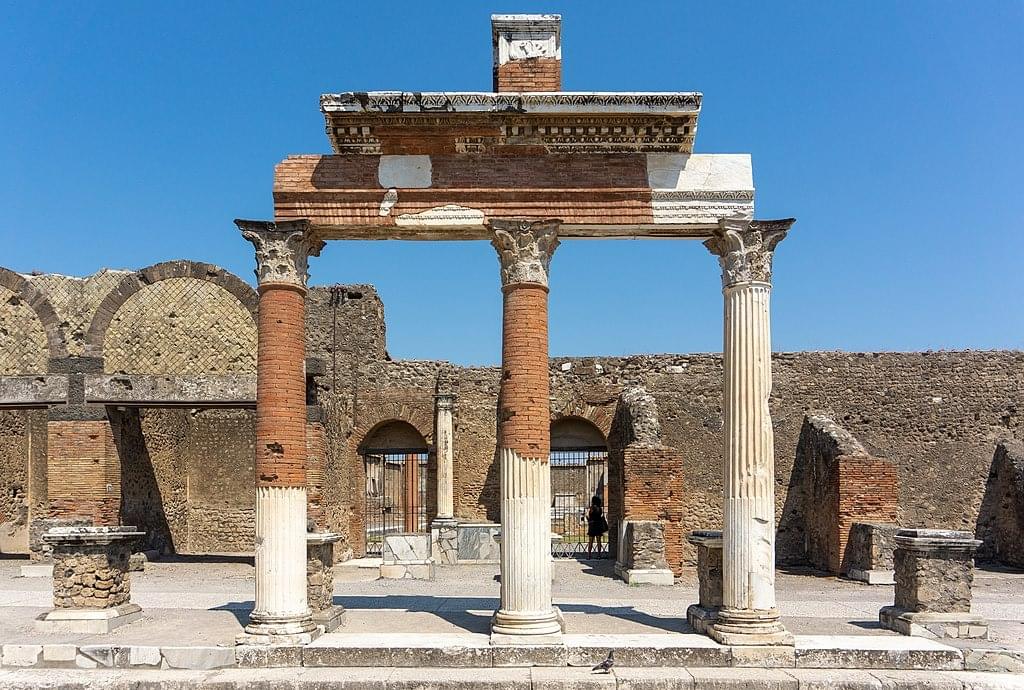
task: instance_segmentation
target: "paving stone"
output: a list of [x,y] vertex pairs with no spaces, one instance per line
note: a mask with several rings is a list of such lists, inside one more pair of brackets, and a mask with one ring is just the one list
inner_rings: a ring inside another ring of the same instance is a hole
[[961,682],[964,690],[1024,690],[1024,675],[1015,674],[974,672],[958,672],[949,675]]
[[240,645],[235,647],[235,662],[239,667],[250,668],[298,667],[303,665],[302,652],[301,646],[255,645]]
[[790,668],[796,665],[795,651],[793,647],[787,646],[733,646],[730,648],[732,665],[738,667],[781,668]]
[[613,672],[617,680],[617,690],[689,690],[694,688],[694,678],[687,669],[681,668],[615,668]]
[[585,668],[553,667],[535,667],[530,670],[531,681],[533,690],[555,690],[559,689],[572,690],[614,690],[616,686],[616,677],[610,673],[597,673]]
[[489,690],[529,690],[531,686],[530,668],[507,669],[476,669],[458,668],[454,669],[442,668],[433,669],[399,668],[392,671],[387,681],[387,690],[424,690],[441,687],[453,690],[478,690],[482,688]]
[[221,647],[195,646],[193,647],[162,647],[161,651],[168,667],[174,669],[189,669],[200,670],[235,667],[235,652],[234,647]]
[[45,665],[51,667],[61,665],[74,665],[75,660],[78,653],[77,645],[71,644],[48,644],[43,646],[42,655],[42,660]]
[[129,665],[133,667],[152,667],[159,668],[163,660],[163,658],[159,647],[151,646],[131,646],[129,653]]
[[[100,667],[113,668],[126,668],[130,662],[130,648],[126,646],[108,645],[85,645],[79,647],[79,657],[84,657],[93,661]],[[79,666],[83,668],[89,668],[89,666],[80,663]]]
[[884,690],[918,690],[922,688],[928,688],[932,690],[963,690],[963,685],[959,680],[953,677],[951,673],[940,673],[929,671],[887,670],[883,669],[870,671],[872,675],[880,681]]
[[968,671],[987,671],[1024,673],[1024,651],[992,648],[975,648],[963,650],[964,656],[964,669]]
[[693,677],[695,690],[798,690],[798,681],[783,670],[743,668],[692,668],[687,670]]
[[790,669],[785,672],[799,681],[799,690],[881,690],[883,686],[881,681],[870,672],[845,669]]
[[798,636],[795,650],[797,667],[810,668],[897,669],[963,670],[963,654],[959,650],[932,640],[892,635],[884,636]]
[[35,666],[38,662],[43,650],[42,645],[28,644],[7,644],[3,646],[2,657],[2,666],[27,667]]
[[493,664],[496,667],[562,666],[566,666],[568,655],[567,647],[563,645],[524,645],[512,646],[496,645],[491,648]]

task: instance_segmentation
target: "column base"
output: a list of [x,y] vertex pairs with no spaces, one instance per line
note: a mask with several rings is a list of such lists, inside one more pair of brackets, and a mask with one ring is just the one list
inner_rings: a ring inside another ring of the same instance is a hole
[[259,614],[254,612],[250,617],[250,622],[245,628],[245,633],[236,636],[236,645],[301,645],[310,643],[321,634],[322,630],[313,620],[310,613],[300,616],[272,616]]
[[89,634],[107,633],[120,626],[134,622],[142,617],[142,608],[136,604],[129,603],[107,608],[56,608],[41,615],[37,619],[36,626],[39,630]]
[[719,610],[717,618],[707,629],[707,635],[722,644],[742,646],[747,645],[765,646],[769,645],[794,646],[794,636],[780,623],[777,609],[760,610],[724,608]]
[[553,606],[549,613],[540,615],[509,612],[498,610],[492,619],[490,645],[545,645],[562,644],[565,630],[564,617],[559,609]]
[[442,565],[452,565],[458,563],[458,521],[453,518],[436,518],[431,524],[431,555],[435,562]]
[[909,611],[895,606],[887,606],[879,610],[879,620],[881,627],[894,631],[903,635],[937,639],[988,639],[989,629],[988,621],[981,616],[967,612],[952,612],[946,613]]
[[346,612],[343,606],[337,605],[333,605],[322,610],[314,612],[312,619],[314,624],[324,632],[330,632],[340,627],[345,625],[345,618]]
[[691,604],[687,610],[687,622],[695,632],[702,634],[708,634],[709,629],[717,619],[719,610],[718,608],[711,608],[702,606],[699,604]]

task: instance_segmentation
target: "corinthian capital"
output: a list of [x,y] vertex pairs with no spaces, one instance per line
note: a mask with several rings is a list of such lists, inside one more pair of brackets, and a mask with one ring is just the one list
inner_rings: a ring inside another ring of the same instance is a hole
[[492,234],[491,242],[497,251],[501,269],[502,286],[506,286],[521,283],[532,283],[548,286],[548,273],[551,257],[558,245],[557,232],[561,221],[553,219],[537,221],[500,219],[494,219],[487,224]]
[[772,260],[775,247],[786,235],[795,219],[761,221],[730,218],[719,220],[719,226],[714,232],[713,237],[703,242],[709,251],[718,256],[722,271],[723,288],[742,283],[755,282],[771,283]]
[[282,283],[305,287],[308,277],[308,256],[318,256],[325,243],[311,233],[309,220],[269,221],[257,221],[236,219],[235,222],[244,238],[254,245],[257,264],[255,273],[260,285],[268,283]]

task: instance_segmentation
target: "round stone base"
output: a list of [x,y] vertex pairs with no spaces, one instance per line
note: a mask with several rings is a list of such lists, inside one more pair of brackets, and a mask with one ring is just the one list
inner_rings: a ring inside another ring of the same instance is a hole
[[559,643],[564,629],[564,620],[559,610],[554,607],[547,613],[497,611],[492,619],[491,644],[550,644]]
[[707,634],[719,643],[729,645],[771,645],[794,646],[794,638],[780,622],[777,609],[757,610],[723,608],[718,611],[717,619],[707,628]]
[[254,611],[250,616],[250,623],[246,625],[244,634],[237,636],[236,644],[258,645],[263,644],[306,644],[319,636],[321,630],[314,621],[310,612],[295,616],[274,616]]

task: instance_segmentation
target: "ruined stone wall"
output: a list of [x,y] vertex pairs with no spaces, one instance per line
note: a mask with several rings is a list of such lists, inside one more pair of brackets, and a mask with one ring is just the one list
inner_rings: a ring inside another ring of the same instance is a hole
[[30,472],[31,422],[29,413],[22,411],[0,411],[0,553],[27,553],[30,500],[29,476]]
[[983,540],[984,544],[977,554],[979,558],[996,560],[1010,566],[1024,567],[1024,444],[1016,440],[1003,440],[998,445],[995,452],[977,525],[976,537]]
[[[975,530],[997,440],[1023,438],[1020,409],[1024,409],[1024,352],[963,352],[921,353],[782,353],[773,357],[774,386],[771,403],[776,445],[776,511],[780,526],[778,553],[781,562],[803,559],[804,533],[791,527],[803,509],[803,497],[791,488],[801,423],[808,410],[820,410],[857,437],[870,455],[890,459],[897,468],[900,496],[897,519],[900,525]],[[323,497],[324,519],[329,528],[346,535],[337,552],[360,553],[366,479],[358,447],[376,425],[394,419],[410,422],[429,443],[433,435],[433,394],[442,361],[391,361],[386,352],[383,305],[372,286],[312,287],[307,306],[307,356],[323,362],[321,371],[312,366],[315,396],[323,409],[326,443]],[[124,511],[134,520],[150,525],[152,545],[169,542],[176,551],[233,552],[252,548],[252,413],[247,411],[145,410],[122,431],[121,442],[133,449],[124,456]],[[607,436],[620,392],[628,386],[643,385],[655,399],[660,415],[662,444],[678,450],[682,484],[680,530],[720,528],[721,502],[722,360],[717,354],[618,357],[554,358],[551,365],[552,418],[577,417],[589,420]],[[499,371],[497,367],[455,367],[454,450],[455,514],[463,520],[499,520],[499,488],[494,452]],[[68,354],[82,354],[89,324],[112,286],[130,278],[129,273],[109,271],[84,279],[39,275],[24,278],[47,295],[61,320]],[[26,473],[26,430],[3,416],[0,455],[4,486],[17,484]],[[202,345],[224,353],[217,366],[230,367],[250,362],[254,352],[238,341],[203,338]],[[27,317],[20,338],[33,341],[39,366],[47,355],[45,342]],[[45,410],[29,413],[43,432],[34,434],[33,457],[45,457]],[[44,471],[34,473],[30,501],[46,503]],[[20,510],[8,489],[0,521]],[[0,303],[0,318],[15,319],[18,305]],[[610,467],[609,503],[613,500],[615,473]],[[130,342],[129,324],[123,317],[118,324]]]
[[797,446],[794,469],[789,484],[787,505],[794,507],[787,515],[787,521],[779,526],[780,531],[785,532],[789,543],[797,542],[802,532],[806,559],[817,568],[835,573],[846,573],[853,555],[846,552],[852,525],[858,522],[892,524],[897,520],[898,490],[895,466],[887,460],[871,456],[852,435],[829,418],[819,414],[810,414],[805,418]]

